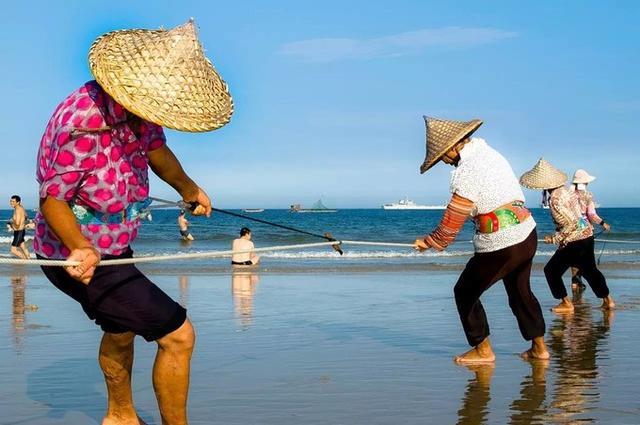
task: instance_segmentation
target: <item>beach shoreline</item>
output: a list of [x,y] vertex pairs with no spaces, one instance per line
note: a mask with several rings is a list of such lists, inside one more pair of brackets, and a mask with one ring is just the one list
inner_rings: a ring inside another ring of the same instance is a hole
[[[527,346],[517,330],[501,284],[495,285],[482,298],[490,323],[497,359],[496,366],[485,372],[454,365],[452,357],[467,348],[453,301],[453,287],[459,272],[380,272],[280,273],[268,271],[206,274],[189,272],[173,273],[148,271],[153,281],[172,297],[187,307],[198,336],[193,362],[190,406],[191,423],[258,424],[342,423],[357,424],[426,423],[507,423],[525,419],[531,423],[555,423],[570,420],[590,420],[599,423],[634,423],[638,418],[634,396],[640,389],[640,368],[635,353],[635,324],[640,317],[639,272],[624,278],[604,271],[620,309],[609,316],[598,309],[598,301],[589,289],[584,291],[577,320],[552,314],[549,309],[554,303],[541,272],[534,271],[531,285],[543,308],[552,360],[543,371],[516,356]],[[37,269],[0,279],[0,397],[4,423],[74,425],[99,423],[105,404],[104,386],[95,358],[101,331],[83,315],[79,306],[51,285]],[[137,340],[134,397],[142,417],[150,424],[159,424],[149,375],[156,345]],[[570,381],[575,374],[585,377],[583,381]]]

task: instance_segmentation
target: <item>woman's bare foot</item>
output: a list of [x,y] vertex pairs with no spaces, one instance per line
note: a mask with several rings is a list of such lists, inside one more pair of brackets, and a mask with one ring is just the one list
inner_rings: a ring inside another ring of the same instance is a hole
[[610,310],[615,308],[615,303],[612,297],[609,295],[603,299],[603,302],[601,306],[602,309],[608,309]]
[[468,351],[460,355],[454,357],[454,361],[457,363],[463,363],[467,364],[472,363],[490,363],[495,361],[495,355],[492,349],[488,336],[479,344],[475,347]]
[[489,387],[494,371],[495,367],[495,363],[471,363],[469,364],[461,364],[461,366],[466,368],[470,371],[475,373],[476,377],[476,381],[481,385]]
[[545,344],[543,337],[537,337],[532,340],[532,345],[530,349],[522,353],[521,352],[521,357],[526,360],[548,360],[550,356]]
[[568,297],[564,297],[560,303],[550,310],[556,313],[570,313],[574,311],[574,306],[570,299]]

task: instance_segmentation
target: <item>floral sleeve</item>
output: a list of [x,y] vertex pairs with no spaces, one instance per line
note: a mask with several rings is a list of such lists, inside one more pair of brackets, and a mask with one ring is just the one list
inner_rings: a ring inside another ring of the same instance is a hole
[[166,143],[166,139],[163,128],[156,124],[147,121],[143,121],[140,125],[140,138],[142,143],[146,148],[147,152],[155,150],[165,145]]

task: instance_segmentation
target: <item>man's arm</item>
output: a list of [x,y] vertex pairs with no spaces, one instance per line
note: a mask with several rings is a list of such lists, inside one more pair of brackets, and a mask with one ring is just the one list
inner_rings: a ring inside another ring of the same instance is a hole
[[204,191],[186,174],[180,163],[173,153],[166,144],[158,148],[148,152],[149,163],[151,168],[156,175],[175,189],[182,197],[186,202],[198,202],[199,206],[192,212],[195,215],[203,215],[210,216],[211,210],[211,201]]

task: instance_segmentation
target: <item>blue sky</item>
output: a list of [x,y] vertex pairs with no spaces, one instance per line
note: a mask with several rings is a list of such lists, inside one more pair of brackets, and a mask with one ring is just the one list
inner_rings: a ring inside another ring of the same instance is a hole
[[[338,1],[308,2],[293,1],[235,2],[189,1],[176,2],[116,1],[54,1],[12,2],[3,5],[0,80],[0,141],[4,155],[0,198],[19,192],[28,207],[37,204],[37,188],[34,175],[35,157],[42,132],[53,109],[68,93],[91,78],[85,56],[94,38],[114,29],[173,27],[194,16],[207,54],[228,83],[236,105],[231,124],[213,133],[191,134],[167,131],[169,143],[191,176],[207,190],[218,207],[286,207],[292,203],[310,204],[322,196],[326,205],[336,207],[375,207],[407,195],[418,202],[439,203],[448,200],[449,167],[441,163],[422,176],[418,170],[424,156],[423,114],[452,119],[481,118],[486,122],[477,133],[508,158],[519,175],[543,156],[568,174],[581,167],[598,177],[591,187],[602,206],[640,206],[640,147],[636,136],[640,108],[639,1],[562,1],[513,2],[495,1]],[[151,193],[161,197],[176,197],[164,183],[154,179]],[[530,205],[538,202],[538,193],[526,191]]]

